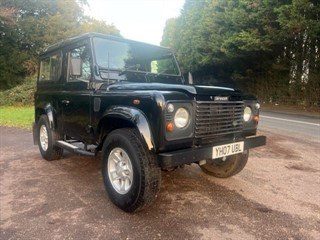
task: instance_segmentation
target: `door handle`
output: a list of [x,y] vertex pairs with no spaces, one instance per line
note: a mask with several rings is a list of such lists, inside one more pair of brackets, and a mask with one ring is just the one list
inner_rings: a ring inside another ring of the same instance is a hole
[[67,105],[71,102],[68,100],[62,100],[61,102],[66,105]]

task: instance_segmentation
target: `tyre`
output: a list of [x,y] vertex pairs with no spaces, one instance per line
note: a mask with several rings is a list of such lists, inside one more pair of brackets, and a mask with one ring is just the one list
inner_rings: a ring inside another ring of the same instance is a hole
[[155,200],[160,189],[161,177],[161,173],[160,168],[157,163],[156,156],[147,149],[146,144],[142,141],[140,133],[137,130],[129,128],[115,130],[109,134],[104,143],[102,151],[102,172],[104,184],[107,192],[112,202],[121,209],[127,212],[135,212],[149,205]]
[[221,178],[225,178],[233,176],[240,172],[245,166],[248,160],[249,152],[247,149],[244,153],[240,154],[238,154],[226,157],[226,159],[221,158],[217,159],[211,159],[206,161],[206,164],[200,166],[203,171],[205,173],[215,177]]
[[38,143],[40,152],[43,158],[49,161],[58,159],[62,157],[63,153],[63,149],[60,148],[56,146],[54,146],[54,144],[57,140],[61,139],[57,133],[50,128],[48,117],[45,115],[41,115],[38,122]]

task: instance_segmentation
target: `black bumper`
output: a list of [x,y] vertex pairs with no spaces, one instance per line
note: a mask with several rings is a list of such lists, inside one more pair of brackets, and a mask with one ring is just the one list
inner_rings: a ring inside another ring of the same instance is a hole
[[[175,151],[163,153],[158,154],[159,161],[161,168],[168,168],[177,166],[185,164],[195,163],[201,160],[210,159],[212,158],[212,147],[227,144],[234,142],[230,141],[228,142],[220,142],[216,144],[211,145],[197,148],[192,148]],[[257,147],[262,146],[266,144],[266,136],[256,136],[252,137],[248,137],[240,141],[244,141],[244,150],[248,150],[248,149]]]

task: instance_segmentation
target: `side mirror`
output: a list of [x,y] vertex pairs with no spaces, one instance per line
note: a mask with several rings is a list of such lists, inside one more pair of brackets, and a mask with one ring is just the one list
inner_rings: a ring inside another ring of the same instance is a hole
[[189,72],[188,75],[188,81],[189,85],[193,85],[193,77],[191,72]]
[[82,75],[82,63],[81,59],[77,58],[71,58],[70,68],[70,72],[71,76],[78,76],[78,77]]

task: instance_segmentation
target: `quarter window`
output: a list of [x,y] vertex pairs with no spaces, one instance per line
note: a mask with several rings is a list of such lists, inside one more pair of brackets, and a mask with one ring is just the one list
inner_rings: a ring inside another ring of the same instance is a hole
[[61,76],[62,58],[60,53],[59,53],[52,55],[43,59],[40,64],[40,81],[59,81],[59,80]]

